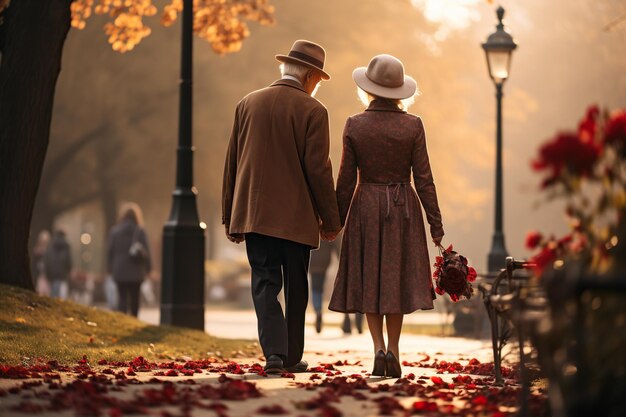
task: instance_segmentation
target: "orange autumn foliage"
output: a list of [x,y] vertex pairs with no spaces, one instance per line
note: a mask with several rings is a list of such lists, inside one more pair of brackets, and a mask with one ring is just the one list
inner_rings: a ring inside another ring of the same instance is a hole
[[[209,42],[216,53],[221,54],[239,51],[243,42],[250,34],[248,26],[245,21],[255,21],[262,25],[270,25],[274,23],[274,7],[265,0],[194,0],[194,32],[201,38]],[[151,28],[144,22],[144,18],[156,15],[158,11],[152,0],[76,0],[71,4],[72,20],[72,27],[82,29],[86,26],[86,22],[93,14],[110,16],[112,20],[104,25],[104,29],[113,50],[123,53],[131,50],[151,33]],[[172,0],[161,10],[161,24],[167,27],[172,25],[176,20],[183,7],[183,0]]]

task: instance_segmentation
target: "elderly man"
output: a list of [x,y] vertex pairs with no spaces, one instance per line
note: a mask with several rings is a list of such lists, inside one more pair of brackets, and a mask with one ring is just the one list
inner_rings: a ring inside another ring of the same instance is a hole
[[[252,272],[252,294],[258,321],[259,338],[266,360],[266,373],[305,372],[308,365],[303,359],[305,313],[308,300],[308,283],[307,279],[310,251],[318,247],[320,235],[325,240],[333,240],[341,228],[329,155],[329,124],[327,109],[313,97],[320,81],[331,79],[324,69],[325,49],[314,43],[300,39],[294,43],[288,55],[277,55],[276,59],[281,62],[282,78],[267,87],[249,94],[240,101],[237,107],[225,163],[223,189],[223,220],[227,237],[236,244],[245,241],[247,253]],[[285,309],[284,315],[277,297],[284,283]]]

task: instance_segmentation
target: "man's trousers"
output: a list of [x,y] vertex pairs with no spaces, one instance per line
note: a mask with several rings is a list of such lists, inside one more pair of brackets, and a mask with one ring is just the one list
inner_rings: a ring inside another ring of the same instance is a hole
[[[293,366],[302,359],[304,344],[305,313],[308,301],[308,282],[307,277],[311,246],[274,237],[252,233],[248,233],[245,237],[248,258],[252,271],[252,295],[258,322],[258,330],[260,343],[266,358],[273,354],[281,356],[285,367]],[[284,284],[285,310],[284,314],[277,297]]]

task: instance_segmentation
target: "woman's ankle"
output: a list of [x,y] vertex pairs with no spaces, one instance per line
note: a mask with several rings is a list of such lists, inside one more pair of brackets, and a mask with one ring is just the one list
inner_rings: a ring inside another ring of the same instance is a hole
[[380,346],[374,346],[374,352],[376,355],[379,351],[383,351],[383,353],[386,353],[386,349],[384,345]]
[[399,358],[399,347],[397,346],[388,346],[386,350],[388,352],[392,352],[396,358]]

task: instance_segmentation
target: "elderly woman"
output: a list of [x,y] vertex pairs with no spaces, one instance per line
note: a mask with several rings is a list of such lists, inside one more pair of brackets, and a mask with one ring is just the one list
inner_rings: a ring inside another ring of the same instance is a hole
[[[434,296],[424,224],[420,202],[425,210],[433,243],[439,245],[444,234],[437,197],[427,153],[424,127],[420,117],[406,113],[406,108],[416,94],[416,81],[405,75],[402,62],[391,55],[379,55],[372,59],[367,67],[354,69],[353,78],[359,89],[359,96],[367,107],[365,111],[348,118],[343,133],[343,153],[337,186],[337,194],[341,223],[345,226],[339,268],[329,308],[334,311],[365,313],[373,341],[375,354],[373,376],[400,377],[399,341],[404,315],[419,309],[432,309]],[[382,321],[386,320],[388,341],[385,346]],[[410,185],[412,170],[415,190]]]

